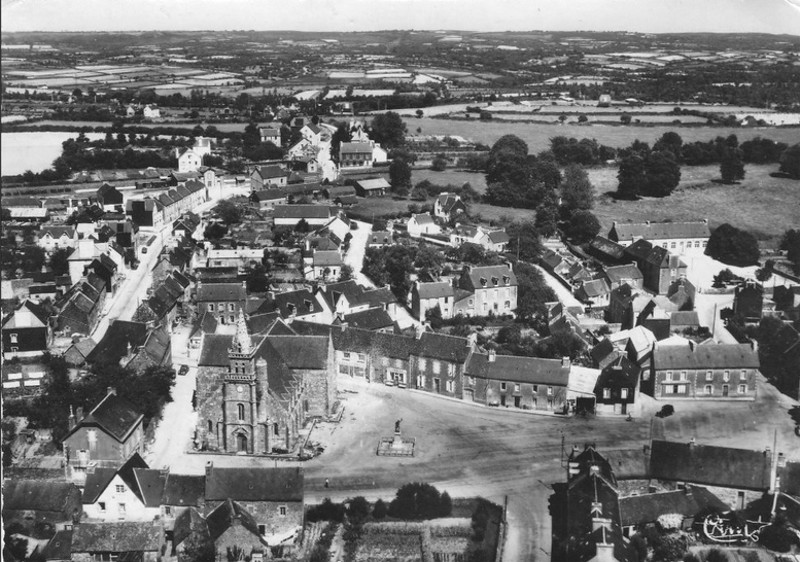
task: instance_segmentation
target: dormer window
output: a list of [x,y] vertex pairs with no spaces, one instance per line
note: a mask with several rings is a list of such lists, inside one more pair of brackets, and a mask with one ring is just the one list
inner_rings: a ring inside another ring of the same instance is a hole
[[505,285],[509,285],[510,281],[510,277],[504,275],[503,277],[503,281]]
[[481,277],[480,280],[480,282],[482,286],[486,286],[487,282],[487,279],[483,277]]
[[311,301],[307,300],[304,301],[304,302],[308,311],[313,311],[313,304]]
[[492,277],[492,282],[494,286],[498,285],[498,281],[499,281],[497,277]]
[[287,305],[287,309],[290,315],[294,315],[295,313],[295,305],[292,303],[288,303]]

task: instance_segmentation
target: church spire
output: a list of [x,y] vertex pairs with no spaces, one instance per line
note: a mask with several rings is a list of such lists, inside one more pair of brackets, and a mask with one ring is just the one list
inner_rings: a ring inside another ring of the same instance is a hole
[[235,338],[233,342],[233,346],[232,350],[236,353],[240,354],[249,355],[252,350],[252,341],[246,324],[244,312],[240,308],[237,324],[237,329]]

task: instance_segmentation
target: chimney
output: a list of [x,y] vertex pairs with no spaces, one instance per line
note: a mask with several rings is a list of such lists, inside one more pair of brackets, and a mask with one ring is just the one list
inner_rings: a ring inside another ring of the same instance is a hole
[[693,497],[692,487],[688,485],[684,488],[685,496],[691,500]]
[[646,221],[645,222],[646,226],[649,227],[650,227],[651,224],[649,220],[648,220]]
[[561,360],[561,364],[562,368],[570,368],[571,364],[570,359],[568,356],[563,356]]
[[84,410],[82,406],[78,406],[76,409],[76,422],[79,423],[84,419]]
[[164,466],[159,471],[161,476],[165,478],[169,475],[169,466]]
[[689,347],[692,352],[694,352],[696,347],[696,342],[690,339],[689,342]]
[[111,386],[110,386],[108,387],[107,388],[107,395],[116,395],[117,393],[115,387]]
[[755,339],[751,339],[750,342],[751,347],[754,352],[757,353],[758,353],[759,349],[757,340]]
[[689,445],[690,449],[691,449],[696,445],[696,441],[695,437],[692,437],[690,440]]
[[786,465],[786,459],[784,453],[780,452],[778,454],[777,463],[777,467],[780,468],[784,468]]
[[488,352],[488,362],[492,363],[496,361],[496,353],[494,349],[490,349]]
[[73,409],[72,405],[70,405],[69,409],[68,426],[69,430],[72,430],[76,425],[77,424],[75,415]]
[[206,479],[212,478],[211,477],[211,475],[213,467],[213,461],[209,461],[206,463],[205,470],[205,475]]

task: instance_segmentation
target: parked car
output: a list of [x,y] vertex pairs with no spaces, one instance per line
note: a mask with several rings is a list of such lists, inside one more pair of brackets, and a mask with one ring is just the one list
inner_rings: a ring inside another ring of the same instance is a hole
[[181,365],[178,372],[178,375],[183,376],[184,376],[188,373],[189,369],[188,365]]

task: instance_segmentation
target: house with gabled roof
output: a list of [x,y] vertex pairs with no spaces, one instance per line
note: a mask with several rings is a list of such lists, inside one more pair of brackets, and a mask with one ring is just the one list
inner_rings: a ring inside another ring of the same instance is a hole
[[178,161],[178,172],[180,173],[193,172],[198,170],[203,164],[202,159],[202,154],[196,151],[192,148],[186,148],[179,152]]
[[276,293],[273,298],[272,303],[275,311],[280,313],[281,317],[287,321],[301,320],[330,324],[333,320],[333,312],[329,304],[320,292],[314,293],[307,289],[299,289],[299,290]]
[[69,431],[63,442],[63,452],[68,476],[77,483],[82,484],[85,480],[88,467],[117,468],[123,465],[131,456],[143,452],[143,415],[139,412],[127,401],[117,396],[115,389],[110,388],[106,396],[84,417],[83,408],[79,407],[75,413],[70,412],[69,423]]
[[391,184],[383,177],[376,177],[378,178],[361,179],[355,181],[355,187],[357,195],[361,197],[380,197],[386,195],[391,189]]
[[609,340],[604,340],[605,344],[594,349],[594,354],[602,363],[602,369],[595,385],[595,412],[600,415],[607,414],[631,415],[635,413],[634,408],[638,402],[640,387],[640,367],[626,356],[619,353],[614,353]]
[[476,402],[492,406],[551,411],[563,411],[567,405],[567,389],[569,382],[571,364],[568,357],[560,360],[500,355],[491,350],[487,353],[472,353],[464,369],[464,400]]
[[605,279],[594,279],[583,282],[578,289],[575,290],[574,294],[577,299],[583,303],[589,305],[593,308],[605,308],[609,306],[611,289]]
[[88,335],[94,330],[104,306],[107,294],[105,282],[91,271],[87,276],[81,279],[67,291],[63,297],[56,303],[59,313],[56,320],[56,330],[62,331],[68,334],[79,333]]
[[161,514],[161,504],[166,476],[166,471],[150,469],[138,453],[134,453],[120,468],[88,467],[83,494],[83,510],[89,520],[100,521],[153,521]]
[[462,384],[462,375],[465,369],[465,365],[473,350],[473,342],[469,339],[426,331],[422,333],[412,351],[411,364],[411,369],[415,376],[411,383],[413,388],[430,391],[439,394],[455,397],[461,397],[463,393]]
[[436,223],[431,215],[427,213],[423,213],[421,214],[412,214],[407,222],[406,226],[408,234],[413,238],[418,238],[423,235],[434,235],[441,234],[442,231],[440,226]]
[[259,134],[261,142],[262,143],[270,142],[276,146],[280,147],[281,143],[280,128],[276,127],[259,127]]
[[451,283],[446,281],[430,282],[424,282],[416,281],[411,291],[412,313],[417,319],[424,320],[427,311],[438,306],[444,319],[453,318],[456,288]]
[[313,250],[310,261],[307,267],[305,274],[306,279],[311,280],[319,280],[324,281],[335,280],[339,278],[344,262],[341,255],[338,250]]
[[134,560],[142,562],[157,562],[161,559],[161,555],[164,544],[164,532],[160,522],[155,522],[144,524],[140,522],[129,522],[81,523],[74,528],[72,539],[72,560],[76,562],[92,562],[105,559],[128,560]]
[[294,205],[275,205],[273,213],[274,226],[287,226],[294,227],[303,219],[309,226],[321,226],[325,224],[338,213],[338,211],[325,205],[301,204]]
[[664,222],[625,223],[614,221],[607,238],[625,248],[638,240],[646,240],[655,246],[668,250],[670,254],[683,255],[703,255],[710,235],[707,218],[700,221]]
[[369,309],[344,315],[334,320],[334,324],[380,332],[393,333],[395,329],[395,322],[389,314],[384,309],[378,308],[371,308]]
[[447,223],[461,214],[466,213],[466,206],[458,194],[449,192],[443,192],[439,194],[434,203],[434,216],[442,220]]
[[285,187],[288,183],[289,173],[280,166],[273,165],[269,166],[258,166],[250,173],[251,189],[257,191],[270,187]]
[[374,141],[365,141],[363,142],[341,142],[339,150],[339,165],[341,169],[369,168],[373,166],[374,159],[373,152],[375,145]]
[[234,324],[239,313],[244,308],[247,297],[246,289],[243,283],[197,283],[196,301],[198,312],[207,312],[214,315],[219,324]]
[[606,279],[611,290],[616,289],[622,285],[627,284],[633,289],[641,291],[643,287],[644,276],[637,266],[633,263],[629,264],[606,267],[604,273]]
[[70,225],[60,226],[54,225],[52,226],[45,226],[37,232],[37,245],[46,251],[51,252],[60,248],[74,248],[78,242],[78,234],[76,228]]
[[304,514],[304,471],[302,467],[252,468],[216,468],[210,462],[206,465],[205,482],[205,510],[210,531],[212,514],[221,506],[232,501],[238,504],[251,515],[255,523],[255,530],[269,545],[277,545],[293,537],[302,530]]
[[517,280],[510,264],[492,266],[465,266],[458,281],[458,287],[472,293],[467,308],[462,312],[467,316],[482,316],[508,314],[513,315],[517,308]]
[[6,479],[3,484],[3,500],[2,513],[4,528],[16,522],[29,532],[33,532],[34,527],[44,528],[51,532],[70,528],[80,520],[82,514],[81,499],[81,491],[74,483],[61,481],[24,479]]
[[687,346],[667,345],[656,345],[654,349],[649,379],[643,383],[643,390],[658,400],[683,400],[690,399],[713,400],[739,400],[751,401],[755,400],[757,389],[757,377],[760,367],[759,354],[754,344],[711,344],[697,345],[691,340]]
[[[205,485],[205,475],[197,475],[173,474],[167,470],[161,501],[161,519],[164,523],[168,539],[173,538],[169,535],[178,524],[178,520],[187,512],[193,509],[201,509],[204,503]],[[176,545],[179,542],[176,537],[172,544]]]
[[53,340],[53,326],[54,322],[51,318],[52,313],[48,307],[42,304],[38,304],[26,299],[19,307],[3,319],[1,328],[3,358],[7,360],[16,357],[35,357],[43,354],[49,347]]

